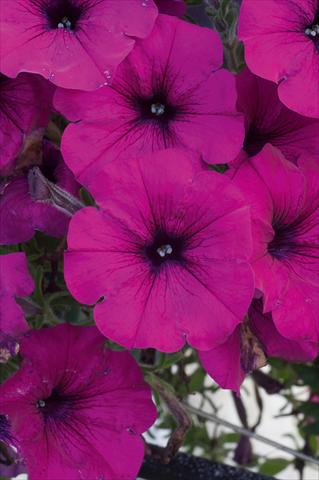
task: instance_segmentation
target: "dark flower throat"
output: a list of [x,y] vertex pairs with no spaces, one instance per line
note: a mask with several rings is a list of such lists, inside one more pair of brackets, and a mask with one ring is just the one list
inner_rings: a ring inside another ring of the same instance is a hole
[[303,258],[308,258],[313,259],[318,257],[319,250],[318,239],[309,237],[306,241],[304,235],[311,232],[316,222],[316,219],[313,214],[315,210],[303,214],[290,223],[286,223],[281,219],[274,220],[273,227],[275,234],[268,246],[268,251],[271,256],[281,261],[288,260],[293,256],[295,258],[299,257],[300,261]]
[[315,46],[319,53],[319,5],[318,3],[318,8],[313,20],[312,23],[306,26],[305,31],[306,35],[314,42]]
[[167,124],[168,122],[172,120],[176,117],[177,111],[176,107],[170,104],[167,97],[164,93],[158,93],[150,97],[141,97],[137,98],[136,103],[137,110],[139,111],[141,120],[146,121],[154,121],[158,122],[163,125]]
[[74,400],[70,397],[62,395],[57,389],[53,389],[51,395],[47,398],[38,400],[36,405],[39,410],[42,414],[45,420],[51,419],[56,420],[63,420],[68,414],[72,406]]
[[164,263],[171,262],[175,262],[182,263],[185,261],[183,257],[183,253],[185,249],[185,241],[182,237],[167,233],[163,231],[158,231],[154,236],[152,242],[144,247],[143,253],[151,263],[154,268],[157,269],[161,267]]
[[74,0],[44,0],[41,6],[41,10],[44,14],[47,20],[49,29],[61,29],[72,32],[76,30],[78,25],[79,20],[83,17],[85,13],[90,6],[89,1],[87,0],[78,1]]

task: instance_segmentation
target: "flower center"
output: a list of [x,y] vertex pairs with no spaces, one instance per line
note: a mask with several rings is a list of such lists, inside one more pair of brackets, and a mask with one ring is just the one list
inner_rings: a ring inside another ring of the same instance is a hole
[[293,229],[288,225],[278,225],[277,226],[275,222],[273,226],[275,234],[273,238],[268,245],[268,251],[270,255],[278,260],[283,260],[289,256],[290,254],[294,252],[296,246],[295,237]]
[[317,200],[310,208],[302,212],[294,219],[286,222],[283,216],[275,218],[273,222],[274,236],[268,246],[268,253],[273,257],[281,261],[294,259],[304,263],[313,268],[313,266],[319,257],[319,246],[317,230],[318,221],[317,217],[319,205]]
[[319,52],[319,8],[316,12],[313,20],[310,25],[306,25],[304,32],[314,43],[316,48]]
[[63,19],[58,23],[57,27],[60,28],[64,28],[68,30],[71,30],[72,28],[72,24],[68,18],[67,17],[63,17]]
[[53,389],[52,393],[51,393],[50,397],[43,399],[39,399],[36,404],[37,407],[42,414],[45,420],[51,419],[60,420],[66,417],[72,406],[73,401],[71,398],[61,395],[57,389]]
[[319,24],[314,24],[309,27],[308,26],[305,30],[306,35],[310,36],[310,37],[314,38],[319,36]]
[[163,115],[165,112],[165,105],[164,105],[160,103],[153,103],[151,106],[151,111],[154,115],[159,116]]
[[173,252],[172,246],[169,244],[165,244],[167,245],[163,245],[157,249],[157,253],[158,253],[160,257],[164,258],[167,255],[171,255]]
[[48,21],[49,29],[62,29],[69,32],[72,32],[76,30],[78,22],[83,16],[86,10],[85,2],[77,2],[74,0],[55,0],[53,1],[45,0],[45,3],[42,9]]
[[185,240],[181,237],[173,234],[169,234],[163,231],[157,231],[152,240],[149,244],[145,246],[142,250],[143,255],[145,255],[155,269],[159,267],[166,262],[176,262],[183,263],[184,261],[183,254],[185,250]]
[[155,93],[152,97],[144,98],[140,97],[135,100],[136,108],[142,121],[148,121],[157,122],[159,125],[164,126],[174,119],[177,114],[177,108],[170,104],[167,97],[166,93]]

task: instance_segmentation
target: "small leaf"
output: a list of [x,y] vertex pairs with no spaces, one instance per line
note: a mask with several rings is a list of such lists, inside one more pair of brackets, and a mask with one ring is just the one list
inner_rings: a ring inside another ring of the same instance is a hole
[[191,392],[197,391],[201,391],[203,387],[204,382],[206,375],[205,371],[201,368],[199,368],[191,375],[191,379],[189,384],[189,388]]
[[303,432],[307,434],[319,435],[319,421],[317,421],[302,427]]
[[165,354],[161,362],[158,367],[158,369],[166,369],[179,362],[183,357],[183,352],[181,351],[176,353],[170,354]]
[[259,473],[263,474],[264,475],[273,476],[277,474],[286,468],[291,462],[288,460],[281,458],[273,458],[266,460],[259,468]]

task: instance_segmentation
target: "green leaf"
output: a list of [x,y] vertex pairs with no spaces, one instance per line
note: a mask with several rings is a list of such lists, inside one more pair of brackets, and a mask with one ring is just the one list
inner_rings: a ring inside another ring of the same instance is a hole
[[205,371],[200,367],[191,375],[191,379],[189,384],[189,388],[191,392],[197,391],[201,391],[203,388],[203,386],[206,375]]
[[158,367],[158,369],[166,369],[179,362],[183,357],[183,352],[181,351],[176,353],[170,354],[165,354],[162,359]]
[[311,416],[314,417],[319,418],[319,407],[318,403],[312,402],[303,402],[296,410],[301,413],[303,413],[307,416]]
[[288,460],[281,458],[273,458],[266,460],[259,468],[259,473],[264,475],[273,476],[277,474],[286,468],[291,462]]
[[90,193],[83,187],[80,190],[80,197],[83,203],[87,206],[94,206],[95,204],[94,200]]
[[308,439],[308,442],[311,449],[313,455],[317,455],[319,451],[318,436],[319,435],[310,435]]
[[310,424],[303,426],[302,429],[304,433],[314,435],[318,435],[319,433],[319,421],[317,421]]
[[34,279],[35,283],[34,298],[36,302],[37,303],[41,305],[42,303],[43,305],[43,294],[42,290],[43,280],[43,276],[44,274],[42,266],[38,265],[34,270]]

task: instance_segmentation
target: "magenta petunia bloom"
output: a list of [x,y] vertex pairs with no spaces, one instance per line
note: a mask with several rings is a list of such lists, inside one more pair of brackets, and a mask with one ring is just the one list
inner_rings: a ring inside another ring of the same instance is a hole
[[110,164],[95,180],[94,196],[102,209],[90,207],[78,211],[70,222],[68,237],[68,249],[65,255],[65,276],[68,288],[75,298],[84,304],[95,304],[94,315],[97,326],[105,336],[129,348],[153,347],[166,352],[178,351],[187,341],[193,346],[205,350],[226,339],[243,317],[250,303],[254,288],[253,276],[249,264],[251,237],[249,211],[239,192],[226,176],[210,171],[194,171],[193,159],[182,150],[169,149],[149,155]]
[[[52,236],[58,237],[66,234],[70,218],[65,212],[58,209],[49,201],[35,199],[30,189],[30,183],[28,180],[28,170],[20,175],[13,178],[5,182],[0,193],[0,244],[14,244],[30,240],[37,229]],[[64,162],[61,154],[58,148],[53,144],[47,141],[43,141],[43,157],[42,164],[40,168],[46,179],[64,189],[76,197],[78,195],[79,185],[75,180],[73,175]]]
[[289,108],[305,116],[319,118],[319,90],[318,86],[319,70],[319,9],[318,0],[243,0],[240,11],[239,26],[239,37],[244,42],[246,63],[252,72],[262,77],[278,84],[278,94],[281,101]]
[[133,48],[136,38],[144,38],[150,33],[157,15],[157,9],[152,0],[21,0],[17,2],[10,0],[1,0],[0,27],[2,32],[0,56],[1,70],[10,77],[14,77],[21,71],[38,73],[56,84],[65,88],[75,88],[85,90],[93,90],[104,84],[109,83],[115,69]]
[[19,371],[0,386],[0,411],[7,415],[11,424],[12,432],[20,444],[20,450],[25,461],[30,480],[51,480],[55,479],[84,480],[131,480],[135,479],[144,456],[144,445],[141,434],[150,427],[156,418],[156,408],[152,401],[150,388],[144,381],[139,367],[129,352],[106,350],[104,346],[105,339],[95,327],[79,327],[63,324],[56,327],[32,331],[24,337],[21,343],[22,365]]
[[297,341],[290,340],[280,335],[272,319],[271,313],[262,314],[262,300],[254,300],[248,312],[248,333],[242,324],[237,327],[234,333],[229,336],[225,343],[209,351],[203,352],[198,352],[199,358],[203,367],[209,374],[222,388],[226,388],[234,390],[238,392],[241,384],[247,374],[251,373],[258,365],[258,352],[267,357],[278,357],[286,360],[290,362],[300,362],[311,361],[315,359],[319,352],[319,347],[317,342]]
[[[122,156],[145,154],[170,147],[179,147],[200,152],[207,163],[221,163],[233,160],[240,150],[244,136],[243,116],[236,112],[236,100],[235,79],[230,73],[221,68],[222,60],[222,46],[217,33],[205,28],[190,24],[172,16],[160,15],[152,34],[145,40],[137,42],[135,48],[129,56],[120,66],[111,86],[102,88],[95,92],[82,92],[59,90],[55,98],[55,107],[71,120],[81,120],[81,122],[69,125],[64,133],[62,141],[62,150],[65,161],[81,182],[87,184],[104,164]],[[192,53],[192,62],[188,61],[190,49]],[[90,148],[86,149],[89,141]],[[82,154],[85,148],[86,155]]]
[[[37,75],[25,74],[21,74],[15,79],[11,79],[0,73],[0,175],[4,176],[11,174],[14,166],[14,161],[19,152],[25,138],[32,130],[44,127],[48,123],[50,112],[54,87]],[[2,48],[2,36],[0,52]]]
[[243,112],[245,116],[245,128],[246,132],[244,144],[244,149],[249,156],[253,156],[260,152],[266,143],[270,143],[280,149],[287,159],[295,162],[301,153],[306,152],[319,158],[319,120],[303,116],[290,110],[281,103],[278,97],[277,88],[274,83],[253,75],[247,68],[237,76],[238,106],[239,110]]
[[34,286],[34,282],[28,270],[27,261],[25,254],[21,252],[4,255],[0,255],[0,283],[1,287],[0,298],[0,362],[7,360],[10,356],[17,353],[17,344],[16,339],[20,337],[24,332],[28,330],[28,326],[24,316],[23,310],[17,302],[17,298],[29,296],[33,292]]
[[319,337],[319,173],[318,160],[307,155],[299,157],[298,162],[299,168],[284,158],[278,149],[268,144],[258,155],[241,163],[240,167],[231,172],[235,184],[240,188],[251,206],[253,226],[254,249],[252,263],[255,274],[256,287],[264,294],[264,312],[271,311],[276,327],[283,336],[291,339],[317,341]]
[[164,14],[173,15],[180,17],[184,15],[186,11],[186,6],[183,0],[155,0],[155,2],[158,8],[159,12]]

